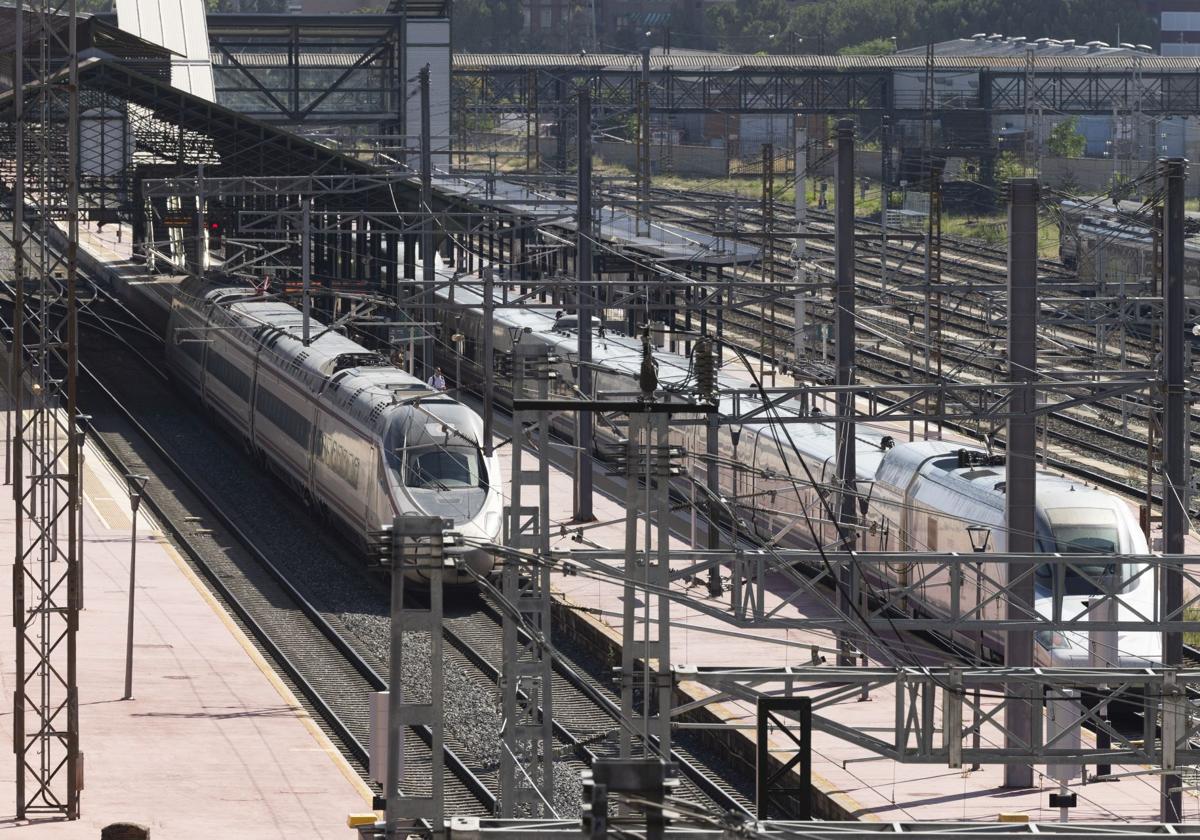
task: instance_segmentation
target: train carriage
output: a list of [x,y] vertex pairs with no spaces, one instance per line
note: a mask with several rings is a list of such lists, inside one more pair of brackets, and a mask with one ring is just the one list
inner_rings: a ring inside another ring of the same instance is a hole
[[494,548],[501,540],[503,499],[498,457],[484,458],[482,422],[474,412],[389,364],[385,359],[312,319],[310,342],[303,342],[301,312],[250,289],[189,279],[174,299],[166,336],[168,363],[186,385],[239,435],[255,453],[330,521],[338,523],[365,550],[375,534],[401,515],[438,516],[452,521],[446,553],[461,563],[451,582],[469,583],[495,566]]
[[[976,447],[938,441],[899,443],[883,431],[860,424],[855,433],[857,479],[860,496],[859,550],[890,551],[972,552],[967,525],[980,525],[993,529],[992,551],[1004,551],[1003,465]],[[717,471],[721,495],[735,503],[739,520],[753,529],[752,538],[767,544],[795,547],[838,544],[838,527],[830,517],[835,497],[836,433],[829,423],[764,423],[722,428],[718,441]],[[1043,552],[1145,554],[1148,550],[1130,505],[1107,493],[1045,470],[1037,473],[1038,516],[1044,527],[1037,549]],[[497,353],[510,351],[514,341],[540,343],[561,359],[556,392],[571,398],[577,335],[568,318],[558,318],[540,310],[494,309],[491,326]],[[637,392],[642,357],[641,341],[607,331],[592,336],[596,392]],[[939,580],[915,564],[902,564],[867,582],[879,590],[923,580],[923,586],[907,600],[907,609],[933,615],[946,614],[949,604],[948,581]],[[1057,584],[1043,573],[1048,566],[1039,570],[1035,608],[1048,616],[1056,601],[1081,609],[1089,593],[1080,574]],[[467,346],[481,348],[484,313],[478,289],[459,283],[455,300],[479,307],[446,314],[445,330],[474,333]],[[1040,664],[1084,664],[1087,642],[1059,634],[1040,634],[1038,656]],[[1156,634],[1130,633],[1121,636],[1121,664],[1142,666],[1161,661],[1161,648]],[[686,386],[692,366],[686,357],[660,350],[654,353],[660,387],[668,391]],[[1122,597],[1134,608],[1150,615],[1154,594],[1151,578],[1132,566],[1116,564],[1114,569],[1132,583]],[[442,364],[450,370],[457,364],[464,378],[482,383],[482,361],[478,355],[461,359],[444,343]],[[694,454],[706,452],[701,425],[674,427],[671,442]],[[574,416],[561,412],[550,416],[556,432],[568,438],[574,434]],[[693,457],[688,466],[693,480],[705,481],[705,458]],[[596,427],[599,439],[618,440],[616,431],[602,419]],[[791,400],[771,409],[780,414],[800,414],[804,407]],[[747,381],[723,372],[721,386],[746,388]],[[1003,580],[1005,571],[990,563],[982,579]],[[731,400],[722,398],[721,412],[735,413]],[[981,597],[987,602],[995,593],[981,582]],[[495,399],[505,404],[511,396],[499,389]],[[999,638],[986,641],[999,652],[1003,643]],[[742,410],[755,399],[743,396]]]

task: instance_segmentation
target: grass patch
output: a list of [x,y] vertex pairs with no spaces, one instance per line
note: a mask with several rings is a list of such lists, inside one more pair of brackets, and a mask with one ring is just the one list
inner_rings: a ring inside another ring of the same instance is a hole
[[[716,178],[692,177],[674,174],[658,174],[653,177],[654,186],[675,190],[718,193],[757,203],[761,198],[761,178],[757,174]],[[944,236],[979,242],[990,247],[1003,248],[1007,243],[1007,214],[1003,211],[980,215],[965,215],[944,213],[942,217],[942,232]],[[1047,213],[1040,216],[1038,244],[1039,257],[1057,259],[1059,247],[1059,232],[1056,221]],[[855,216],[864,219],[878,219],[881,205],[881,195],[878,181],[872,180],[865,198],[858,191],[856,183]],[[631,168],[595,159],[592,169],[597,176],[613,178],[635,178]],[[789,184],[791,173],[776,173],[775,199],[778,203],[790,206],[795,202],[795,187]],[[524,157],[496,158],[495,163],[499,171],[521,171],[525,163]],[[818,205],[820,178],[810,178],[807,182],[808,203],[812,208]],[[835,204],[832,179],[825,179],[828,188],[826,195],[828,208],[832,210]],[[469,162],[485,169],[492,161],[479,156]],[[1190,199],[1187,207],[1200,210],[1200,199]]]
[[[1188,632],[1184,634],[1184,644],[1195,647],[1200,647],[1200,632]],[[1188,622],[1195,621],[1200,621],[1200,608],[1189,608],[1184,610],[1184,620]]]

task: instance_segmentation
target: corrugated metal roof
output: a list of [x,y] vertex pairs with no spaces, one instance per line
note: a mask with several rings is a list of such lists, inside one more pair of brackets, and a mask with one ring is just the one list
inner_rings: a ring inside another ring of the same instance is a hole
[[166,48],[180,56],[172,58],[172,78],[173,86],[211,101],[215,101],[215,90],[208,54],[209,47],[204,5],[201,0],[117,0],[114,6],[120,29],[142,39]]
[[[761,257],[761,249],[735,239],[714,236],[668,223],[655,222],[649,235],[645,234],[637,220],[625,209],[607,208],[599,220],[598,233],[601,239],[614,243],[622,248],[666,262],[708,264],[747,264],[755,262]],[[575,231],[575,204],[567,200],[558,201],[550,196],[519,183],[498,179],[488,183],[472,178],[446,177],[435,181],[435,191],[452,196],[457,195],[477,206],[494,206],[504,211],[537,219],[539,227]]]
[[[747,70],[768,72],[794,70],[862,71],[924,70],[926,60],[924,55],[847,56],[787,55],[717,55],[670,54],[650,56],[651,71],[668,69],[703,72]],[[453,56],[454,70],[512,69],[525,68],[590,69],[634,72],[640,70],[642,58],[638,55],[613,54],[481,54],[458,53]],[[1144,72],[1200,72],[1200,57],[1165,57],[1141,53],[1136,55],[1108,55],[1104,53],[1043,55],[1035,52],[1033,58],[1034,69],[1041,71],[1063,70],[1081,72],[1098,71],[1128,72],[1136,62]],[[1026,60],[1023,50],[1020,55],[1000,55],[934,56],[933,67],[942,70],[1025,70]]]
[[[300,53],[296,58],[298,66],[305,68],[349,69],[364,55],[362,50],[336,53]],[[287,52],[241,52],[231,51],[237,65],[249,68],[272,68],[289,67],[291,58]],[[215,49],[211,54],[211,63],[216,68],[237,66],[224,52]],[[369,63],[364,65],[362,69],[371,69],[375,64]]]

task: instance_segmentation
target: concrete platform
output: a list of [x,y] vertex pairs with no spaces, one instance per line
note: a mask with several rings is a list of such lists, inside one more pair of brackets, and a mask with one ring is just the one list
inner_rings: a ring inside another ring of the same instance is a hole
[[[84,607],[78,639],[81,745],[86,759],[80,821],[32,823],[22,830],[25,837],[98,838],[102,827],[118,820],[149,825],[152,837],[191,840],[250,838],[346,838],[346,814],[369,810],[370,792],[239,630],[213,600],[205,587],[144,514],[138,521],[137,603],[134,657],[134,699],[123,702],[130,517],[124,480],[109,470],[99,453],[89,448],[85,460],[85,548]],[[4,697],[3,716],[10,719],[14,685],[11,598],[14,527],[12,502],[0,504],[0,595],[5,631],[0,634],[0,696]],[[0,761],[0,825],[26,825],[15,821],[14,760]]]

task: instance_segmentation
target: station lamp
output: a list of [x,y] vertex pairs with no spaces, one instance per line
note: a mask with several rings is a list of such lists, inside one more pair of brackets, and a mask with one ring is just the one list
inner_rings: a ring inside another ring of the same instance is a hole
[[986,551],[990,542],[991,530],[989,527],[975,524],[966,527],[971,543],[973,549],[975,553],[982,553]]

